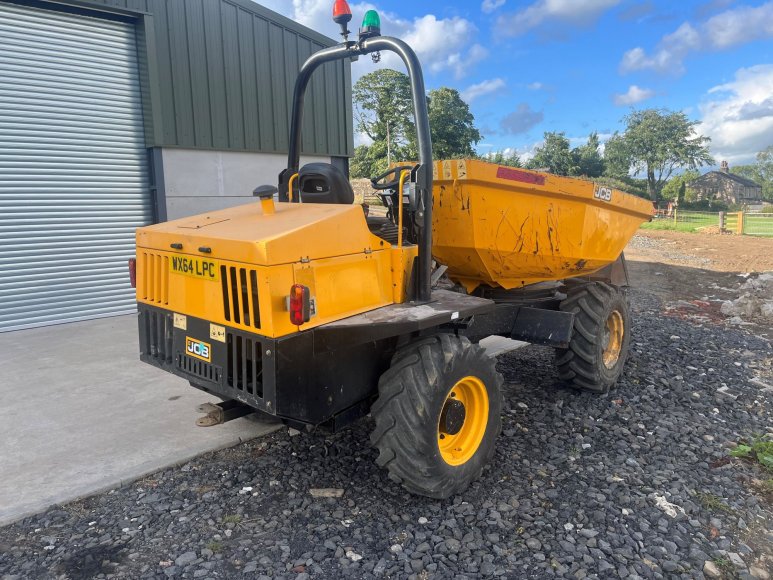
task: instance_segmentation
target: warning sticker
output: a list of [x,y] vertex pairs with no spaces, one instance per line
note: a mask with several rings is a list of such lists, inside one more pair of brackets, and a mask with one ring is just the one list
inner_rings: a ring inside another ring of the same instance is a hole
[[187,316],[182,314],[174,313],[174,327],[183,330],[187,330]]
[[224,343],[226,342],[226,332],[225,327],[211,323],[210,326],[210,339],[218,341]]

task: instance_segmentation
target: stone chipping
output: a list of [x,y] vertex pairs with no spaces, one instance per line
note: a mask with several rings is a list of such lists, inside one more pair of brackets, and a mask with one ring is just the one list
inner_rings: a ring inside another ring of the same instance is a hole
[[729,457],[729,450],[742,439],[773,431],[773,397],[751,379],[770,381],[771,344],[745,329],[664,316],[661,303],[645,290],[629,292],[635,318],[631,355],[619,388],[604,396],[575,392],[558,384],[549,349],[531,346],[499,357],[498,368],[505,377],[503,427],[494,459],[479,480],[465,492],[444,502],[409,495],[374,465],[376,453],[367,443],[372,423],[368,418],[338,434],[306,433],[291,437],[286,429],[232,449],[210,454],[121,488],[48,511],[0,529],[0,579],[57,578],[284,578],[300,580],[319,578],[767,578],[773,562],[773,515],[770,500],[758,485],[771,475],[752,463]]

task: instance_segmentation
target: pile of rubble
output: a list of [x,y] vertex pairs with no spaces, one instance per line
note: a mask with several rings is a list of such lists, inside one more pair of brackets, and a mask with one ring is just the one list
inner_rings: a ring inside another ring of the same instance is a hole
[[738,298],[724,302],[721,307],[721,312],[727,316],[732,317],[730,321],[740,323],[751,320],[760,320],[773,322],[773,272],[760,274],[755,277],[751,277],[738,289],[741,293]]

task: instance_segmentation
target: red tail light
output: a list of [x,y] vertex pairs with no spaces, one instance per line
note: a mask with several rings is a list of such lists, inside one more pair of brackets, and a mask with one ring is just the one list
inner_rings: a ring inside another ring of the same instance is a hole
[[136,258],[132,258],[128,260],[129,274],[130,282],[132,288],[136,288]]
[[290,319],[292,324],[299,326],[309,321],[311,316],[310,297],[310,291],[308,287],[298,284],[296,284],[291,287],[289,306],[290,312]]
[[339,24],[344,24],[349,22],[352,18],[352,13],[350,8],[346,0],[336,0],[334,4],[333,11],[333,21]]

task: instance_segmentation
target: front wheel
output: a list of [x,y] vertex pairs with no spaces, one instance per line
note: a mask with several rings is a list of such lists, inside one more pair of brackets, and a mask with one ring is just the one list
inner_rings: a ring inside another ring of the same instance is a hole
[[613,387],[622,373],[629,349],[631,328],[630,317],[627,300],[622,290],[614,286],[599,281],[570,289],[565,300],[560,303],[560,310],[575,313],[573,332],[567,349],[556,349],[556,364],[560,378],[574,388],[599,393],[606,393]]
[[389,471],[389,477],[414,493],[438,499],[445,499],[466,489],[481,473],[494,452],[495,442],[501,428],[501,390],[502,378],[496,370],[494,360],[487,356],[484,349],[465,338],[449,334],[441,334],[417,341],[398,351],[392,359],[392,365],[379,380],[379,398],[370,410],[377,426],[371,436],[371,442],[380,452],[376,463]]

